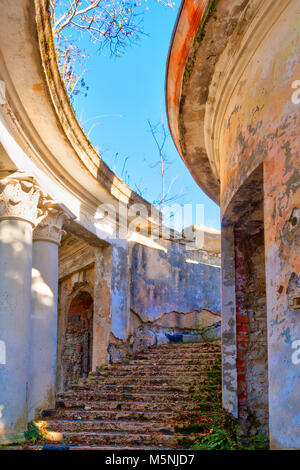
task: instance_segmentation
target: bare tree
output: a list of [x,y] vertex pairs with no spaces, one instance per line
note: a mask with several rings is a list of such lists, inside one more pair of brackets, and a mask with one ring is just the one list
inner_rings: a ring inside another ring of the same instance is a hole
[[[108,48],[112,56],[118,56],[131,43],[135,42],[143,32],[142,23],[143,13],[140,7],[143,0],[50,0],[50,5],[52,21],[52,30],[55,41],[58,61],[67,90],[71,98],[82,91],[86,94],[88,88],[83,77],[87,69],[82,66],[87,55],[86,49],[81,50],[78,45],[78,35],[87,35],[92,43],[99,49]],[[166,6],[172,7],[174,4],[168,0],[156,0]]]
[[161,192],[160,196],[157,200],[152,202],[159,208],[160,212],[165,204],[173,202],[180,198],[185,192],[183,188],[180,192],[172,196],[170,196],[173,187],[175,182],[178,178],[178,175],[174,176],[167,185],[166,178],[167,173],[172,164],[172,162],[168,157],[165,151],[165,145],[170,134],[167,132],[162,118],[160,119],[162,120],[155,125],[148,119],[147,120],[148,125],[152,136],[158,151],[159,160],[150,166],[151,168],[160,167],[161,183]]

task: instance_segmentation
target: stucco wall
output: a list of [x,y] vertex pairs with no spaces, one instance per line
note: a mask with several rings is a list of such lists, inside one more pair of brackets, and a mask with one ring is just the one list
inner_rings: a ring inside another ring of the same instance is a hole
[[[63,369],[66,329],[69,324],[68,313],[72,302],[80,292],[87,292],[93,297],[93,369],[107,361],[116,362],[132,351],[141,350],[150,345],[169,341],[173,339],[202,339],[203,335],[220,336],[220,255],[217,251],[196,250],[186,246],[184,241],[160,241],[156,248],[133,242],[116,241],[113,245],[106,248],[94,248],[72,235],[67,237],[60,248],[59,287],[59,303],[58,384],[61,389],[65,381]],[[213,246],[214,250],[219,247],[215,242]],[[220,235],[214,233],[214,239]]]
[[[224,221],[228,222],[232,215],[229,210],[232,202],[237,193],[241,195],[247,178],[263,163],[263,187],[264,211],[266,288],[267,298],[269,392],[270,436],[272,448],[300,448],[300,421],[298,391],[300,386],[299,362],[292,357],[300,336],[299,311],[295,303],[299,297],[300,249],[299,234],[300,227],[299,212],[300,190],[299,176],[300,162],[300,147],[299,132],[300,122],[299,105],[291,100],[295,91],[291,86],[300,76],[299,56],[300,52],[299,29],[300,25],[299,4],[295,1],[281,3],[276,1],[277,8],[272,16],[265,15],[264,31],[254,40],[257,31],[252,34],[251,53],[241,57],[241,62],[232,75],[231,86],[238,76],[235,86],[231,90],[220,133],[220,144],[221,213]],[[245,204],[236,207],[246,219]],[[251,190],[246,197],[251,200]],[[289,287],[294,284],[293,293]],[[262,397],[261,405],[266,398]]]
[[[150,342],[159,342],[168,341],[168,335],[177,334],[199,334],[204,327],[214,325],[220,322],[220,254],[188,250],[185,245],[178,243],[165,241],[160,250],[138,244],[132,245],[131,280],[130,284],[131,294],[131,334],[135,334],[137,330],[145,330]],[[219,334],[216,329],[215,334]]]

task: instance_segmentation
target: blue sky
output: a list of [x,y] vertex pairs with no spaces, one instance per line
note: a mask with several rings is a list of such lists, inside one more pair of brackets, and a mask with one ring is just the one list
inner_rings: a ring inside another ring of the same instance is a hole
[[[76,95],[73,104],[78,118],[89,138],[104,160],[116,174],[124,180],[132,189],[136,190],[136,185],[141,189],[143,197],[152,203],[157,199],[161,191],[161,181],[159,165],[154,166],[160,158],[147,123],[148,118],[155,125],[162,119],[168,131],[165,109],[164,82],[167,56],[173,28],[179,6],[177,1],[172,10],[153,0],[143,4],[149,7],[144,16],[144,30],[148,35],[141,38],[136,45],[129,47],[121,57],[114,59],[102,52],[101,55],[90,48],[93,56],[86,61],[86,68],[90,69],[84,75],[89,88],[87,97]],[[204,193],[195,182],[185,166],[172,141],[170,136],[164,149],[170,163],[166,175],[166,187],[173,183],[169,196],[178,196],[172,203],[183,204],[204,204],[204,224],[220,229],[219,208]]]

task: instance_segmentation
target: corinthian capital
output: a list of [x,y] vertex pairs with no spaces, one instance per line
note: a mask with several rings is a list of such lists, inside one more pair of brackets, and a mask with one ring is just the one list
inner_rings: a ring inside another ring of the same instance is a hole
[[46,216],[33,231],[33,240],[38,241],[46,241],[54,243],[59,245],[61,240],[62,235],[66,233],[62,228],[64,221],[68,219],[68,215],[59,207],[49,207]]
[[10,175],[0,179],[0,221],[4,219],[14,219],[27,221],[34,226],[43,218],[45,211],[41,205],[42,193],[34,178],[26,173],[21,171],[16,171]]

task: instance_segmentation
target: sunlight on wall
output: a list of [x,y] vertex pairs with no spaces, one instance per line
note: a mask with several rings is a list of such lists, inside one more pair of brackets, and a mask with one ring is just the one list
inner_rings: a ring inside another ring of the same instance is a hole
[[49,307],[53,306],[54,302],[54,294],[47,284],[44,281],[40,273],[37,269],[33,268],[32,271],[32,289],[33,295],[37,296],[40,302],[45,306]]
[[159,250],[163,251],[166,253],[169,251],[164,247],[150,238],[135,232],[134,232],[132,233],[131,233],[128,239],[129,243],[131,241],[137,242],[143,245]]
[[4,430],[4,424],[1,419],[2,417],[2,411],[4,408],[4,406],[2,405],[0,405],[0,435],[3,434]]
[[2,340],[0,340],[0,364],[6,364],[6,346],[4,341]]

